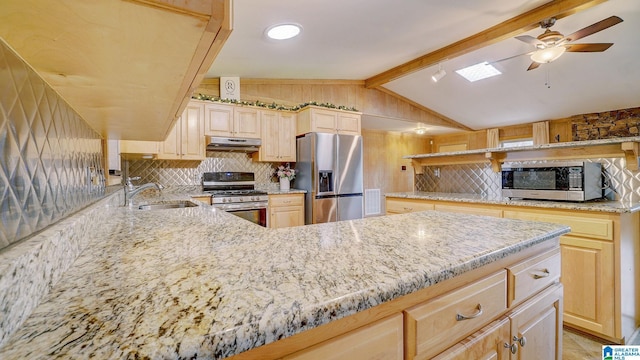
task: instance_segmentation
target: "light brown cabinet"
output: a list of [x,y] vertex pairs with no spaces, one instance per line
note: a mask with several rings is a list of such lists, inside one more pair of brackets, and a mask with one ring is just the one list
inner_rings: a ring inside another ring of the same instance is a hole
[[[508,205],[454,202],[450,201],[411,199],[386,197],[387,214],[399,213],[404,208],[417,211],[431,207],[436,210],[453,211],[525,220],[549,222],[563,224],[571,227],[571,233],[560,238],[561,255],[560,280],[564,285],[564,324],[615,343],[623,343],[628,340],[640,321],[640,298],[637,285],[640,272],[640,262],[637,257],[640,252],[640,213],[618,213],[542,208]],[[512,301],[518,301],[515,295]]]
[[265,110],[261,110],[260,119],[261,117],[261,134],[262,144],[259,151],[253,154],[253,159],[256,161],[282,162],[296,162],[296,114],[292,112],[285,112]]
[[299,135],[311,132],[334,133],[350,135],[361,135],[361,114],[356,112],[351,112],[342,110],[326,109],[313,106],[309,106],[298,112],[297,120],[297,134]]
[[260,115],[259,108],[237,106],[231,105],[211,103],[205,104],[205,127],[204,129],[205,135],[214,136],[238,137],[247,138],[261,138]]
[[204,109],[205,105],[201,102],[191,101],[187,106],[167,137],[164,142],[160,143],[157,159],[176,160],[204,160],[206,153],[204,130]]
[[156,141],[141,141],[123,140],[119,140],[119,151],[122,158],[125,159],[134,158],[143,156],[147,156],[154,157],[158,154],[159,150],[159,143]]
[[283,358],[287,360],[315,360],[319,359],[328,360],[351,359],[376,359],[403,360],[403,320],[401,314],[397,314],[373,323],[351,332],[345,335],[326,341],[320,344]]
[[300,193],[301,194],[285,194],[269,195],[269,202],[268,206],[269,210],[268,225],[269,228],[280,228],[304,225],[304,194]]
[[493,359],[497,360],[520,359],[530,360],[545,359],[553,359],[560,360],[562,356],[562,286],[556,285],[547,289],[503,317],[486,326],[433,358],[435,360]]

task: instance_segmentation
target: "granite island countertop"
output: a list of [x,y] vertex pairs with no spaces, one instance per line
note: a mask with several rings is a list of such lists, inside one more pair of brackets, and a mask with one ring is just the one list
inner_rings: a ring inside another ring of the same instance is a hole
[[554,201],[540,200],[512,199],[500,196],[490,196],[477,194],[432,192],[412,191],[414,192],[398,192],[386,193],[384,197],[402,198],[424,200],[430,200],[447,201],[465,203],[523,206],[557,209],[606,212],[615,213],[628,213],[640,211],[640,203],[636,202],[629,203],[625,203],[618,201],[613,201],[601,200],[581,202]]
[[569,228],[562,225],[439,212],[424,212],[280,229],[266,229],[204,204],[198,207],[151,211],[141,211],[123,207],[105,207],[103,218],[110,231],[107,235],[94,237],[72,266],[0,351],[1,359],[46,358],[224,358],[327,323],[440,282],[568,232]]

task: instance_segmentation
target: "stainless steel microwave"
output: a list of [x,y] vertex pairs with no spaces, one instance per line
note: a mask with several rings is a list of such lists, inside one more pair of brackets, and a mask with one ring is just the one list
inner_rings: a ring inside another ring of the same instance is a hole
[[591,162],[571,161],[573,162],[559,162],[511,166],[505,164],[502,168],[502,197],[515,198],[576,201],[586,201],[603,197],[601,163]]

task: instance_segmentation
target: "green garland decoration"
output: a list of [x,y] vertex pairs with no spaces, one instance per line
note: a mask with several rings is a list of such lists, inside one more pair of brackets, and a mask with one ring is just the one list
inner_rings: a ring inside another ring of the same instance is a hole
[[328,103],[319,103],[315,101],[306,102],[295,106],[286,106],[274,103],[269,104],[259,101],[246,101],[231,99],[225,99],[215,96],[211,96],[200,93],[192,96],[192,99],[239,105],[260,107],[274,110],[289,111],[297,111],[309,106],[317,106],[326,108],[350,111],[359,111],[354,107],[350,107]]

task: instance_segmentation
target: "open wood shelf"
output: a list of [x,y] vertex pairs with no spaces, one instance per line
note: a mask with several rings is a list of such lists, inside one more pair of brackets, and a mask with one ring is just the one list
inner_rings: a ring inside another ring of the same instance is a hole
[[627,170],[638,171],[638,164],[640,137],[560,143],[516,148],[504,148],[484,149],[443,153],[437,153],[405,156],[406,159],[411,159],[416,174],[423,174],[422,166],[433,166],[459,164],[484,163],[490,163],[494,172],[500,172],[503,163],[513,161],[552,160],[562,160],[617,157],[625,158]]

